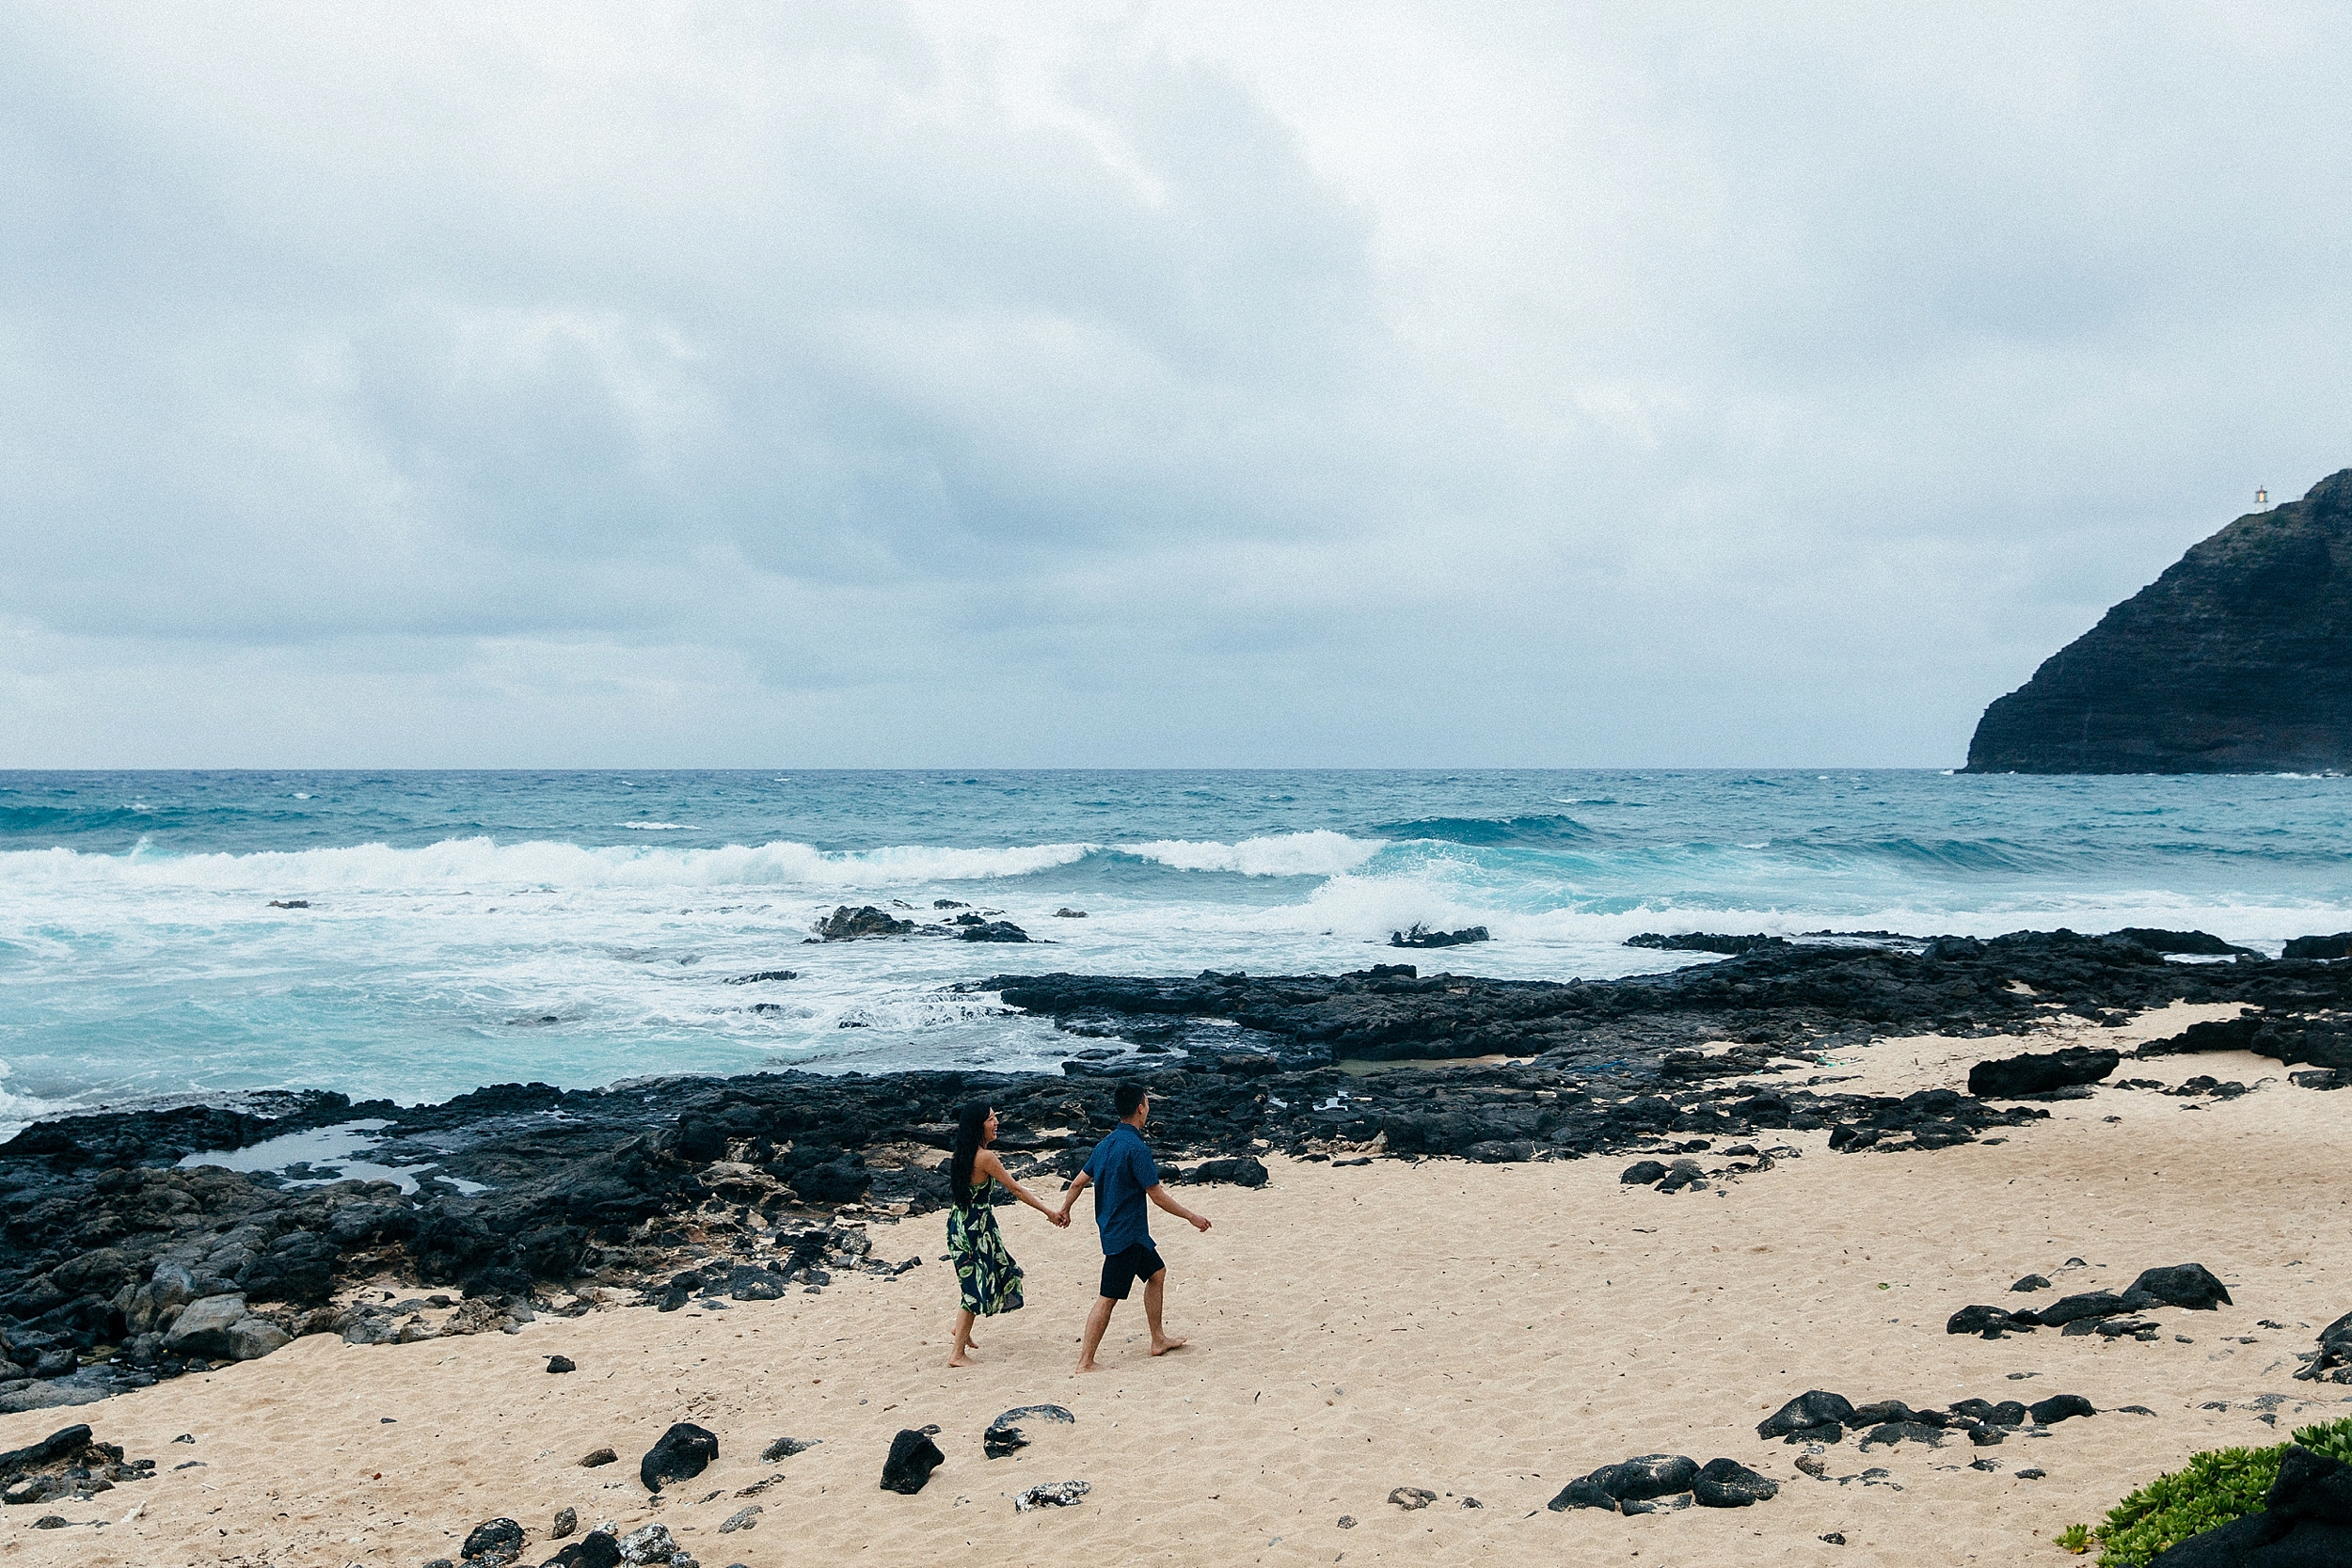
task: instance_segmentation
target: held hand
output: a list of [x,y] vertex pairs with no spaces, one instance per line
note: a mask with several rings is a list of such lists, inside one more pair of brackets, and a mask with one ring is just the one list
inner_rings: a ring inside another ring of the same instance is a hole
[[1066,1211],[1050,1212],[1048,1215],[1050,1222],[1057,1227],[1066,1228],[1070,1223],[1069,1216]]

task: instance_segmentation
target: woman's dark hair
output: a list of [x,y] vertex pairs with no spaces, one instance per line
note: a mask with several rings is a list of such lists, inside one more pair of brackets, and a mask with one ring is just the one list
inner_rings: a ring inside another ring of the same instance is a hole
[[960,1115],[949,1169],[951,1201],[961,1204],[969,1201],[975,1163],[985,1135],[985,1125],[993,1108],[987,1102],[976,1101],[964,1106]]

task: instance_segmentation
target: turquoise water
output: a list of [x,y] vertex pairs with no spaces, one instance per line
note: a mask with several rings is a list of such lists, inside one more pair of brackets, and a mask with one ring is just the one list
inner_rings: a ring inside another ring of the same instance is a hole
[[[1496,940],[1422,958],[1463,972],[1541,978],[1620,975],[1675,961],[1620,944],[1637,930],[1875,928],[1985,934],[2026,927],[2195,926],[2255,946],[2352,926],[2352,784],[2334,778],[2045,779],[1905,772],[1545,771],[1255,772],[0,773],[0,1132],[55,1107],[247,1087],[303,1085],[413,1101],[524,1077],[583,1086],[661,1071],[1058,1063],[1068,1039],[943,985],[1006,970],[1330,972],[1379,959],[1391,928],[1486,925]],[[837,904],[944,899],[998,911],[1053,946],[999,946],[926,939],[803,946],[812,920]],[[726,978],[778,967],[798,979],[729,987]]]

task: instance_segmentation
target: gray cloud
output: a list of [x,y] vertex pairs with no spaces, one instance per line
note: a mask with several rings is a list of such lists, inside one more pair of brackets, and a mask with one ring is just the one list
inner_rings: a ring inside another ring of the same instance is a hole
[[221,8],[0,11],[0,706],[9,764],[1956,763],[1979,708],[2268,484],[2283,495],[2352,460],[2346,433],[2347,47],[2322,8],[2164,7],[2119,20],[1988,8],[1918,15],[1819,8],[1036,7],[903,6]]

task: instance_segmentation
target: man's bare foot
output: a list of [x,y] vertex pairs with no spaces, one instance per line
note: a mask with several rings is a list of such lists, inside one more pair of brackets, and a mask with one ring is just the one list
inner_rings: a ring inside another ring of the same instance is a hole
[[950,1360],[946,1364],[950,1368],[964,1368],[976,1364],[966,1354],[960,1352],[951,1355]]
[[1184,1337],[1170,1337],[1155,1340],[1152,1345],[1150,1353],[1152,1356],[1158,1356],[1184,1346],[1189,1341]]
[[1097,1372],[1102,1370],[1097,1363],[1089,1359],[1080,1363],[1074,1369],[1074,1373],[1089,1373]]

